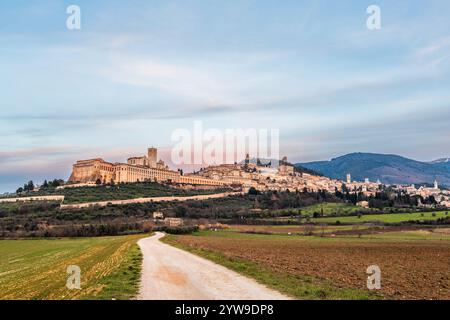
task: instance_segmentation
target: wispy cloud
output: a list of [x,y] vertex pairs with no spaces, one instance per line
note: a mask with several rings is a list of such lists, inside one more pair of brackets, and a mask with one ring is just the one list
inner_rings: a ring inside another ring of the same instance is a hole
[[281,5],[276,1],[223,1],[219,3],[192,1],[109,1],[107,6],[97,2],[80,0],[83,16],[82,30],[74,33],[65,29],[65,8],[63,2],[41,1],[39,5],[26,2],[0,2],[0,77],[2,92],[0,111],[0,182],[68,175],[72,163],[78,159],[102,156],[112,161],[122,161],[128,155],[141,153],[148,145],[169,146],[172,129],[191,126],[193,119],[203,120],[210,128],[240,127],[281,128],[282,145],[291,158],[314,160],[357,150],[395,152],[395,148],[419,159],[439,155],[445,157],[442,139],[448,137],[448,109],[450,78],[450,22],[443,13],[450,10],[450,2],[437,0],[424,5],[421,1],[396,2],[380,0],[383,21],[381,31],[369,31],[365,26],[366,13],[364,4],[318,1],[287,1]]
[[0,151],[0,162],[6,162],[12,160],[30,159],[31,156],[34,159],[40,157],[46,157],[58,155],[66,155],[69,151],[69,147],[51,147],[49,148],[37,148],[17,150],[5,151]]

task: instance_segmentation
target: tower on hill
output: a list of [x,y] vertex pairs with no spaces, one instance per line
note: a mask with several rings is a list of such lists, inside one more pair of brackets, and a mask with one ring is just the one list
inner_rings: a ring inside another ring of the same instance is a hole
[[151,168],[156,168],[157,166],[157,149],[152,147],[148,149],[148,166]]

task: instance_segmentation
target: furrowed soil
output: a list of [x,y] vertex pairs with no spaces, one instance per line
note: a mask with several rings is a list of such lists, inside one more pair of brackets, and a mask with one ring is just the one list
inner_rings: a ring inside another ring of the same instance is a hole
[[[208,257],[208,253],[219,253],[228,259],[240,261],[248,261],[268,269],[275,275],[283,274],[298,277],[306,276],[332,283],[337,289],[348,288],[368,292],[366,268],[371,265],[378,265],[381,269],[382,289],[376,293],[387,299],[450,299],[450,241],[421,240],[417,241],[402,241],[335,238],[238,234],[231,232],[217,232],[215,236],[208,232],[193,236],[178,236],[169,238],[169,242]],[[310,298],[300,292],[296,298]],[[291,281],[290,285],[297,285]],[[331,298],[324,295],[324,299]]]
[[[29,300],[92,299],[127,299],[132,298],[137,294],[142,257],[137,246],[137,240],[143,237],[144,235],[110,237],[16,240],[0,240],[0,300]],[[69,275],[66,268],[70,265],[78,265],[81,270],[81,290],[70,290],[65,286]]]

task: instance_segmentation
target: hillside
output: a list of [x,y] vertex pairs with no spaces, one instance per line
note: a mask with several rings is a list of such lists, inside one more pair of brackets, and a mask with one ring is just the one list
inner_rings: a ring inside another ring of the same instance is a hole
[[352,175],[352,180],[363,181],[366,177],[373,181],[379,179],[383,183],[393,184],[397,183],[408,184],[432,183],[436,179],[443,185],[450,185],[450,163],[448,159],[441,159],[430,162],[422,162],[395,155],[391,155],[367,153],[352,153],[326,161],[321,161],[295,164],[298,166],[313,170],[331,178],[335,178],[345,180],[347,172]]

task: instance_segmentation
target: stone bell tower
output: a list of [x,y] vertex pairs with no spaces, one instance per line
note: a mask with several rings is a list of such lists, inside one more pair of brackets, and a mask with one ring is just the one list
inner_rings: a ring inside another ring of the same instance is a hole
[[148,166],[151,168],[156,168],[157,166],[157,149],[152,147],[148,149]]

